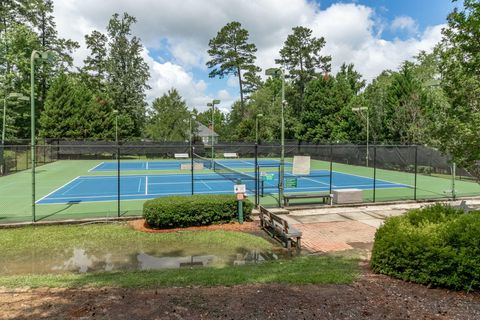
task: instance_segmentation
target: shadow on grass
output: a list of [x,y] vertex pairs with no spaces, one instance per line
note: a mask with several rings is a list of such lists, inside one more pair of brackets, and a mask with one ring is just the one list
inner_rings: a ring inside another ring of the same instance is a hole
[[54,212],[37,218],[36,220],[39,221],[47,219],[51,217],[69,209],[73,206],[80,203],[80,201],[69,201],[64,208],[61,209]]

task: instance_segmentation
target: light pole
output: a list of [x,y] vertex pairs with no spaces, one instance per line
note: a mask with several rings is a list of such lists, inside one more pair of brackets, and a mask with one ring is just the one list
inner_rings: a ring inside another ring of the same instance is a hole
[[369,113],[368,115],[369,108],[367,107],[355,107],[351,109],[354,112],[358,112],[361,114],[363,114],[359,112],[366,110],[366,120],[367,124],[366,141],[366,165],[368,168],[369,164]]
[[212,107],[212,125],[211,132],[212,130],[211,137],[211,151],[212,157],[211,155],[212,163],[212,170],[214,167],[214,120],[215,104],[220,104],[221,101],[217,99],[213,99],[211,103],[207,103],[207,106]]
[[284,151],[285,147],[284,142],[284,133],[285,129],[284,114],[284,109],[287,104],[285,97],[285,73],[283,69],[279,68],[270,68],[264,71],[267,76],[281,76],[282,81],[281,104],[281,155],[280,166],[279,189],[279,198],[280,206],[284,207],[283,206],[284,190],[284,176],[285,172],[284,167]]
[[255,143],[258,144],[258,118],[264,117],[263,116],[263,114],[258,114],[256,115],[255,124]]
[[53,55],[52,51],[47,51],[41,52],[33,50],[31,54],[30,64],[31,70],[31,95],[30,99],[31,105],[31,156],[32,178],[32,218],[34,223],[36,220],[35,209],[35,176],[36,154],[35,122],[35,96],[34,87],[35,83],[34,78],[34,69],[36,60],[42,61],[49,60],[53,60]]
[[[193,138],[193,134],[192,129],[193,131],[192,124],[192,123],[195,119],[196,121],[196,116],[193,114],[191,114],[189,118],[189,142],[190,152],[192,149]],[[191,157],[193,157],[193,154],[191,154]]]
[[119,114],[118,110],[113,110],[113,114],[115,115],[115,141],[118,146],[118,114]]

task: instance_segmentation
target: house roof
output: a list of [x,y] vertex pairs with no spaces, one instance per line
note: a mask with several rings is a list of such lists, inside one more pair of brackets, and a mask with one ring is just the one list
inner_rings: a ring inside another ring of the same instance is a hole
[[217,136],[219,135],[206,126],[199,122],[197,122],[197,130],[196,135],[200,137],[211,137],[213,132],[213,136],[215,137],[219,137]]

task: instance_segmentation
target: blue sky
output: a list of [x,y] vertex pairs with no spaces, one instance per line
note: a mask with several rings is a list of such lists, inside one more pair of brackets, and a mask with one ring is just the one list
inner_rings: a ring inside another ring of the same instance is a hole
[[313,0],[158,0],[153,2],[148,0],[93,0],[71,1],[54,0],[56,21],[61,35],[78,41],[83,46],[75,54],[75,64],[80,66],[88,52],[84,44],[84,35],[95,29],[104,31],[107,21],[114,12],[128,12],[136,17],[138,21],[133,30],[134,34],[140,37],[145,47],[145,58],[150,67],[152,90],[146,93],[149,101],[163,94],[170,88],[178,89],[189,105],[202,110],[210,99],[222,99],[221,108],[227,112],[238,96],[237,79],[210,79],[205,63],[209,58],[207,54],[208,42],[223,25],[234,20],[239,21],[250,32],[250,40],[257,45],[257,64],[263,69],[271,67],[292,27],[302,25],[311,28],[316,37],[324,36],[327,42],[323,53],[333,56],[333,72],[344,62],[353,63],[368,82],[385,69],[396,69],[404,60],[411,59],[421,50],[430,50],[441,38],[441,29],[446,22],[446,17],[453,7],[450,0],[355,0],[351,1]]

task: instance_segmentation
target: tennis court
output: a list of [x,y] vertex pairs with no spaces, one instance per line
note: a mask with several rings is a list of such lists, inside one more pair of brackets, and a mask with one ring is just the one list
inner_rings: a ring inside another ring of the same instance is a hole
[[[179,170],[182,164],[187,164],[191,163],[191,160],[173,160],[167,161],[124,161],[120,162],[120,171],[132,171],[155,170]],[[249,167],[254,168],[255,164],[255,160],[251,159],[247,159],[243,160],[240,159],[236,160],[215,160],[215,162],[230,168],[242,168]],[[89,170],[89,172],[113,171],[117,171],[118,167],[118,162],[102,162]],[[272,166],[279,165],[281,161],[274,159],[262,159],[257,161],[260,166]],[[285,162],[285,166],[291,166],[291,162]]]
[[[118,177],[114,176],[80,176],[42,198],[38,200],[36,204],[62,204],[105,201],[124,200],[143,200],[162,196],[179,195],[190,195],[192,191],[192,176],[188,174],[168,174],[164,175],[131,175]],[[193,185],[195,194],[232,194],[234,182],[217,173],[209,173],[207,174],[196,174]],[[330,187],[330,176],[328,171],[318,170],[306,176],[295,176],[291,174],[286,175],[286,179],[295,177],[298,185],[294,188],[286,187],[285,192],[290,193],[317,192],[328,191]],[[332,188],[337,189],[356,188],[365,190],[373,188],[374,179],[337,172],[332,172]],[[376,179],[375,188],[409,188],[409,186],[392,182]],[[277,192],[278,188],[278,173],[272,173],[274,179],[266,182],[264,188],[266,193]],[[250,179],[243,180],[252,195],[255,188],[254,176],[250,176]],[[243,177],[247,176],[243,173]]]

